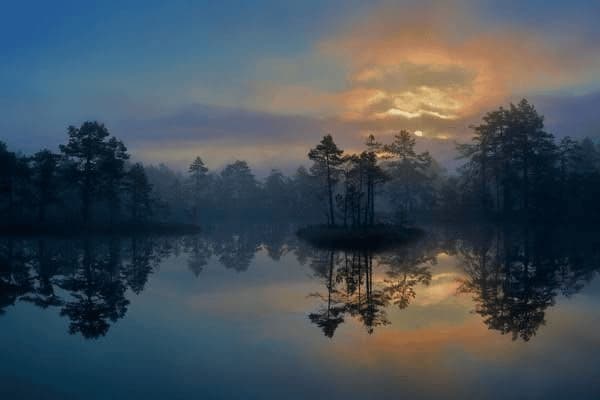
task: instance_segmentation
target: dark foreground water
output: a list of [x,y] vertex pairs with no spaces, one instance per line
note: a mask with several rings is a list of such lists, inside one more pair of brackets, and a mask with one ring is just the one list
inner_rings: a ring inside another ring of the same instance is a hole
[[258,399],[539,398],[600,399],[600,235],[521,228],[431,229],[425,240],[381,253],[318,250],[298,241],[288,227],[248,226],[235,229],[218,228],[198,236],[53,239],[47,238],[0,238],[0,399],[170,399],[211,398]]

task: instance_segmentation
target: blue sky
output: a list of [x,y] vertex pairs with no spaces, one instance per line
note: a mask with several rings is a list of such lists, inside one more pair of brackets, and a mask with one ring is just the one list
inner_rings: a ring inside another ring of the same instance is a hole
[[549,128],[560,128],[559,137],[576,122],[572,136],[597,135],[600,122],[591,110],[598,109],[600,74],[599,29],[594,19],[600,15],[599,2],[535,2],[409,2],[313,1],[291,2],[269,1],[114,1],[92,2],[58,1],[25,1],[2,4],[0,23],[0,138],[14,148],[28,153],[42,147],[55,148],[64,139],[66,127],[90,119],[103,121],[128,144],[134,158],[149,162],[163,161],[181,167],[196,153],[204,157],[213,168],[240,157],[259,167],[289,167],[302,161],[309,147],[323,134],[331,132],[345,148],[358,150],[365,135],[372,132],[385,141],[394,131],[404,128],[425,133],[418,140],[444,160],[451,160],[453,140],[469,140],[468,125],[490,109],[525,95],[535,101],[542,112],[552,109]]

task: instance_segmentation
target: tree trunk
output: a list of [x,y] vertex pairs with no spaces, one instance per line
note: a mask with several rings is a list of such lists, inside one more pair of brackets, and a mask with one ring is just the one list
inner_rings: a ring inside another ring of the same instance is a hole
[[343,219],[344,223],[344,227],[347,227],[347,220],[348,200],[348,175],[346,172],[345,179],[345,185],[344,204],[344,215]]
[[371,205],[370,207],[371,195],[371,191],[370,178],[368,178],[367,183],[367,200],[365,205],[364,216],[364,220],[363,224],[364,226],[368,225],[368,215]]
[[526,156],[524,161],[523,180],[524,178],[523,191],[523,208],[526,213],[529,209],[529,174],[528,169],[529,169],[527,156]]
[[375,203],[375,183],[373,182],[371,182],[371,199],[370,206],[371,204],[370,217],[370,225],[373,226],[374,224]]
[[331,226],[335,226],[334,208],[333,203],[333,195],[332,188],[331,175],[330,168],[329,159],[326,160],[327,164],[327,180],[328,188],[329,202],[330,222]]

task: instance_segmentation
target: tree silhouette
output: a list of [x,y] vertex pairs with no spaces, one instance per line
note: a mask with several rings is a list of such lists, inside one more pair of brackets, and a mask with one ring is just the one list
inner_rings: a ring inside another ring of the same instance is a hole
[[86,121],[78,128],[71,126],[68,127],[68,133],[69,139],[67,144],[59,146],[61,151],[73,164],[72,172],[80,191],[81,203],[81,212],[84,223],[89,225],[94,194],[98,191],[100,180],[100,165],[104,160],[108,143],[109,133],[108,129],[102,123]]
[[558,152],[552,136],[544,130],[543,118],[527,100],[523,99],[517,105],[511,104],[508,110],[502,107],[486,114],[483,119],[483,124],[473,127],[475,134],[472,145],[458,147],[462,154],[467,160],[466,172],[478,177],[480,197],[484,208],[508,215],[518,210],[545,215],[553,211],[549,207],[554,205],[553,196],[555,189],[554,174]]
[[26,207],[30,202],[29,184],[30,174],[27,158],[9,151],[4,143],[0,141],[0,202],[6,223],[10,226],[15,225],[19,220],[24,218],[24,211]]
[[391,177],[390,187],[391,198],[398,208],[399,218],[402,221],[407,220],[414,209],[419,198],[428,187],[428,183],[432,178],[428,175],[428,171],[433,162],[431,157],[428,152],[417,153],[415,149],[416,141],[413,135],[407,131],[403,130],[394,136],[392,143],[384,146],[384,156],[388,161],[389,174]]
[[220,174],[219,187],[219,203],[229,210],[241,212],[257,200],[258,188],[258,184],[247,162],[238,160],[233,163],[226,166]]
[[310,171],[315,175],[321,177],[324,181],[326,186],[329,209],[328,220],[328,225],[335,226],[334,197],[334,187],[337,181],[337,176],[339,172],[338,167],[343,161],[342,157],[343,151],[337,147],[331,135],[326,135],[317,146],[309,151],[308,156],[314,163]]
[[192,216],[195,222],[197,220],[202,203],[202,198],[206,189],[208,168],[204,164],[204,163],[200,157],[196,157],[188,169],[189,176],[192,195]]
[[269,209],[272,215],[280,216],[290,209],[291,203],[290,182],[280,170],[273,169],[265,180],[264,185],[265,206]]

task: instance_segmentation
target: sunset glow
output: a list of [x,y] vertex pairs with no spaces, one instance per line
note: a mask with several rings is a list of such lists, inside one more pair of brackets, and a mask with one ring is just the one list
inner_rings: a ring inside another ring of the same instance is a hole
[[[115,15],[108,5],[91,10],[55,6],[32,16],[27,9],[15,6],[4,13],[3,36],[18,38],[18,46],[5,50],[0,83],[5,88],[0,123],[9,145],[27,151],[34,140],[55,147],[65,128],[65,121],[76,122],[88,117],[101,118],[142,157],[164,149],[166,162],[179,167],[188,152],[204,153],[214,168],[236,157],[234,146],[267,146],[269,155],[245,150],[244,155],[257,169],[289,168],[304,158],[308,145],[325,132],[334,132],[343,148],[358,147],[366,130],[385,140],[401,129],[427,132],[423,137],[439,139],[430,152],[452,163],[448,131],[454,140],[467,140],[470,136],[469,126],[491,107],[525,96],[535,99],[542,113],[564,103],[575,104],[584,96],[594,95],[600,84],[600,52],[598,48],[598,25],[592,16],[599,14],[598,6],[576,2],[568,8],[558,3],[541,6],[515,4],[503,9],[490,2],[460,1],[448,3],[430,2],[372,2],[356,7],[334,1],[328,6],[262,4],[233,11],[224,5],[206,10],[200,5],[187,9],[174,5],[157,5],[140,9],[126,2]],[[579,128],[570,135],[583,136],[599,125],[593,114],[575,117],[566,110],[546,122],[558,137],[567,133],[558,131],[569,121],[577,119]],[[103,28],[88,29],[81,24],[94,14],[103,21]],[[33,109],[42,113],[38,124],[23,116]],[[275,153],[292,148],[281,160]],[[83,41],[66,40],[86,35]]]

